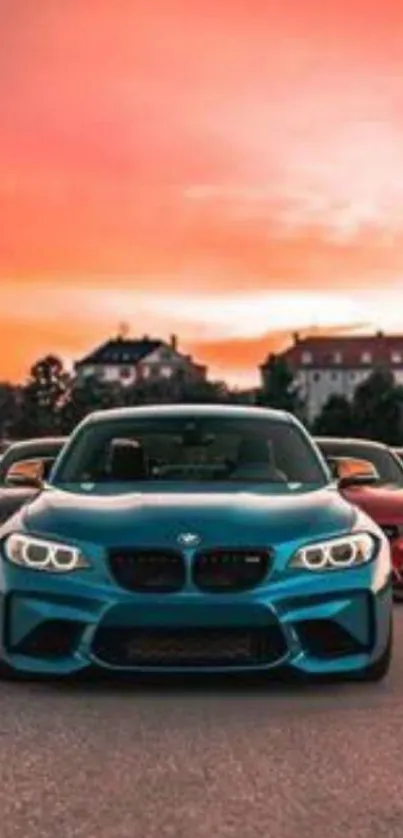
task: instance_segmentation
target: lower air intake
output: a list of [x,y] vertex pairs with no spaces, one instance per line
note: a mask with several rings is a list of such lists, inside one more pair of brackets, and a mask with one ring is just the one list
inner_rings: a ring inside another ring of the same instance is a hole
[[27,635],[17,644],[8,647],[11,652],[32,657],[37,657],[49,659],[54,659],[66,657],[74,652],[78,644],[84,626],[82,624],[70,621],[58,620],[50,620],[42,623]]
[[269,664],[281,658],[286,652],[285,640],[279,628],[273,626],[265,628],[238,629],[230,628],[135,629],[121,628],[105,628],[98,630],[93,647],[93,652],[98,659],[110,665],[122,667],[171,667],[248,666]]
[[331,620],[313,620],[298,623],[295,627],[301,643],[307,652],[314,657],[320,658],[337,657],[341,657],[361,653],[368,650],[368,644],[360,644],[348,631],[338,624]]

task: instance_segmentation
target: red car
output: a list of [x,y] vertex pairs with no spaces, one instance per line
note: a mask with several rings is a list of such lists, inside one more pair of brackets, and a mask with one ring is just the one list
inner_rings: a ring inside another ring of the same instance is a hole
[[364,461],[372,467],[373,473],[368,469],[366,473],[359,474],[359,468],[355,468],[356,474],[342,481],[340,490],[347,499],[367,512],[383,530],[390,540],[393,565],[393,583],[395,600],[403,601],[403,464],[395,453],[384,444],[366,440],[330,438],[318,437],[316,443],[331,467],[335,465],[340,458],[352,461]]

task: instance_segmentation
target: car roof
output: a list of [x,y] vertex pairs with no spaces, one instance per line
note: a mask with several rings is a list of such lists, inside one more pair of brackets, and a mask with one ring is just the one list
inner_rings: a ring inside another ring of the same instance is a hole
[[355,438],[325,437],[315,436],[314,439],[318,446],[325,445],[323,446],[329,445],[342,448],[348,446],[353,445],[358,448],[366,448],[371,447],[377,449],[388,449],[387,445],[378,441],[360,438]]
[[11,452],[29,451],[33,450],[34,451],[38,449],[43,450],[59,448],[67,441],[67,437],[45,437],[41,438],[33,438],[25,440],[20,440],[9,445],[5,453],[8,455]]
[[215,404],[178,404],[174,405],[157,405],[123,408],[116,408],[94,412],[90,414],[83,420],[82,425],[100,423],[110,420],[125,420],[158,417],[200,417],[207,416],[223,418],[229,417],[238,418],[264,418],[289,423],[296,421],[292,415],[284,411],[261,407]]

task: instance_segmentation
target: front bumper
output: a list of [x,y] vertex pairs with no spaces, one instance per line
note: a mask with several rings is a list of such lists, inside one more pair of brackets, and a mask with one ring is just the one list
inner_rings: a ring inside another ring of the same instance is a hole
[[2,561],[0,580],[0,652],[4,662],[22,672],[55,675],[68,675],[90,668],[139,672],[195,672],[268,671],[285,665],[306,674],[352,673],[364,669],[383,655],[388,643],[392,603],[389,559],[386,555],[362,568],[325,573],[294,572],[269,579],[267,583],[245,594],[208,594],[193,590],[172,594],[134,594],[122,589],[103,571],[77,572],[63,577],[19,568]]

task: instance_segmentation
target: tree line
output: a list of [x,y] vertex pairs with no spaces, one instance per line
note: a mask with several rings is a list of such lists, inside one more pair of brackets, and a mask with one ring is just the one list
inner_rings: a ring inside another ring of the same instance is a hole
[[394,445],[403,444],[403,387],[396,384],[392,373],[387,369],[377,369],[357,388],[352,401],[341,395],[331,395],[320,414],[310,426],[304,400],[291,372],[283,358],[273,354],[268,361],[265,384],[254,390],[240,392],[219,381],[190,381],[178,375],[168,380],[143,381],[129,387],[105,382],[94,377],[83,381],[68,372],[59,358],[50,354],[34,364],[24,384],[18,386],[0,382],[0,438],[20,439],[39,436],[69,434],[80,420],[91,412],[108,408],[152,404],[175,403],[206,403],[253,404],[286,410],[297,416],[317,435],[366,437]]
[[393,446],[403,445],[403,386],[396,383],[393,373],[386,367],[376,368],[355,390],[353,397],[349,400],[344,394],[335,394],[331,395],[314,421],[309,422],[307,415],[307,408],[296,385],[292,374],[285,361],[280,357],[272,356],[269,361],[268,383],[265,389],[259,393],[258,398],[262,404],[269,404],[290,411],[301,419],[313,434],[325,436],[364,438],[375,440]]

